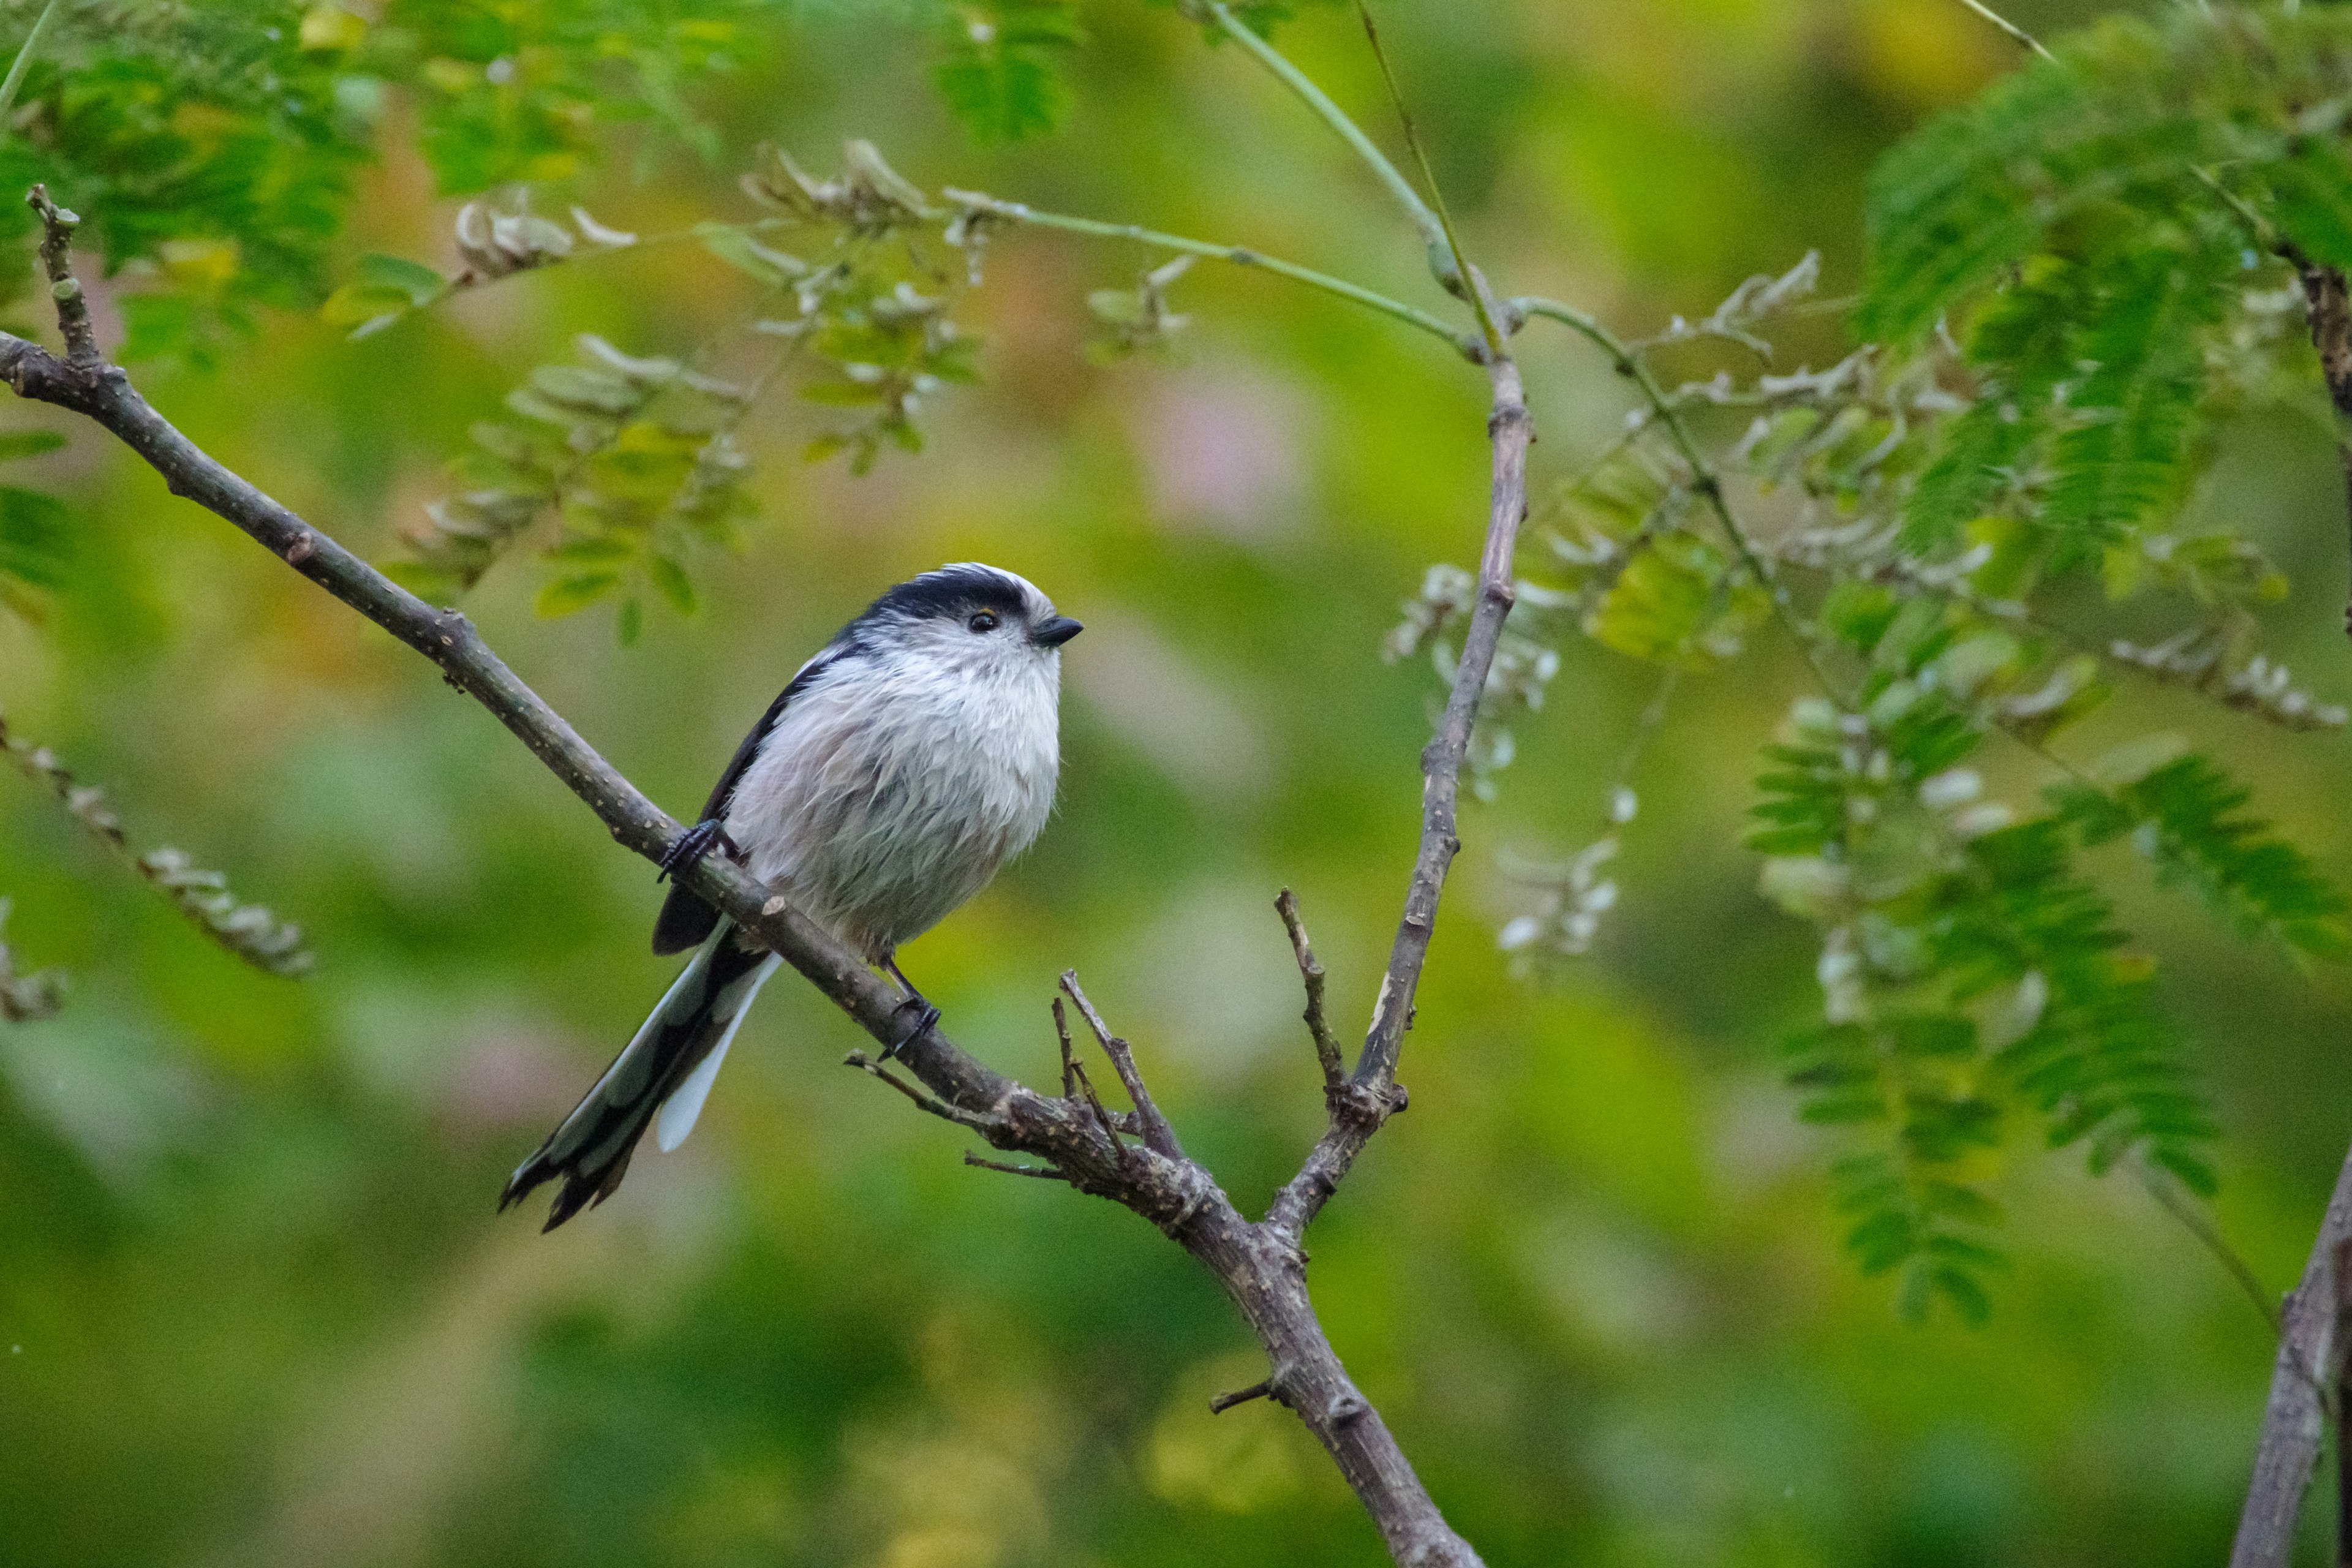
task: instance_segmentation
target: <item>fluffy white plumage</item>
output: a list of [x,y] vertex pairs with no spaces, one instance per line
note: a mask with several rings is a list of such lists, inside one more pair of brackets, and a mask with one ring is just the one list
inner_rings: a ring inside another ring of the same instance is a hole
[[872,962],[880,963],[986,886],[1003,864],[1030,846],[1051,815],[1058,772],[1059,649],[1032,642],[1026,628],[1054,617],[1053,606],[1031,584],[1005,573],[1027,601],[1025,616],[975,635],[961,616],[913,619],[864,650],[821,656],[737,783],[723,825],[751,869]]

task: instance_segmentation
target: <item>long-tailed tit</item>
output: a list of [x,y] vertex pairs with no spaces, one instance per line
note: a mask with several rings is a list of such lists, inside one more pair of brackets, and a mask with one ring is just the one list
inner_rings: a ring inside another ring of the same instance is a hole
[[[664,872],[720,847],[898,982],[907,994],[910,1041],[939,1016],[898,969],[894,951],[968,900],[1037,836],[1051,812],[1058,773],[1059,647],[1082,629],[1021,576],[975,563],[929,572],[887,590],[799,670],[739,748],[701,815],[664,862]],[[780,960],[740,938],[731,921],[681,886],[673,886],[655,929],[656,952],[696,952],[649,1018],[580,1103],[506,1185],[501,1210],[547,1181],[561,1179],[547,1229],[614,1192],[648,1125],[665,1152],[688,1135],[744,1013]]]

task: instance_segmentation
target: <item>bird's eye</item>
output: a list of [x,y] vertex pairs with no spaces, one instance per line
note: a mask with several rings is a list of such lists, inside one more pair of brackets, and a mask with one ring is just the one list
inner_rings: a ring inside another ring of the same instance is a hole
[[992,612],[982,611],[971,616],[967,624],[970,630],[975,633],[984,633],[993,629],[999,625],[999,617]]

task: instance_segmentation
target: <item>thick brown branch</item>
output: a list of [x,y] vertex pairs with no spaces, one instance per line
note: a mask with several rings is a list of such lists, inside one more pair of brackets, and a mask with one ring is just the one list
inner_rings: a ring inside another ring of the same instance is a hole
[[[1134,1098],[1136,1112],[1124,1118],[1103,1108],[1073,1055],[1057,1009],[1066,1080],[1063,1098],[1042,1096],[977,1062],[933,1026],[897,1052],[929,1096],[856,1051],[848,1058],[929,1111],[975,1131],[994,1148],[1038,1156],[1075,1189],[1108,1197],[1150,1220],[1203,1264],[1230,1294],[1269,1357],[1268,1395],[1289,1406],[1324,1446],[1378,1526],[1395,1561],[1419,1568],[1477,1568],[1478,1557],[1446,1524],[1385,1425],[1348,1377],[1307,1300],[1298,1235],[1306,1215],[1251,1225],[1202,1166],[1183,1157],[1123,1042],[1111,1034],[1073,983],[1069,989]],[[37,344],[0,332],[0,375],[22,395],[76,411],[107,428],[162,474],[172,489],[225,518],[320,586],[432,660],[448,683],[485,706],[603,819],[617,842],[657,862],[680,831],[494,655],[461,614],[427,605],[195,447],[142,400],[119,368],[58,358]],[[1454,780],[1509,594],[1508,560],[1523,495],[1526,419],[1508,363],[1496,367],[1497,519],[1488,539],[1488,576],[1501,590],[1479,607],[1446,721],[1425,757],[1424,839],[1383,1007],[1356,1079],[1333,1097],[1337,1164],[1318,1146],[1326,1169],[1340,1172],[1372,1129],[1403,1101],[1391,1072],[1453,840]],[[724,857],[707,857],[680,870],[679,879],[790,963],[883,1045],[902,1029],[901,997],[847,948]],[[1122,1142],[1122,1126],[1144,1138],[1142,1146]],[[1365,1121],[1350,1106],[1378,1107]]]

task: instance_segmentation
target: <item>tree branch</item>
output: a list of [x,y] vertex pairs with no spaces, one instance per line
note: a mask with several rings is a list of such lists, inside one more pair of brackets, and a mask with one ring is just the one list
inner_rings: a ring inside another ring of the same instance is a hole
[[1199,256],[1266,271],[1363,306],[1446,340],[1466,357],[1477,359],[1478,339],[1462,333],[1440,319],[1352,282],[1244,247],[1204,241],[1142,227],[1041,211],[1021,203],[1003,200],[978,192],[950,188],[942,192],[943,198],[968,212],[1003,221],[1101,237],[1125,239],[1174,252]]
[[2337,1261],[2352,1235],[2352,1157],[2347,1157],[2326,1208],[2300,1284],[2287,1298],[2252,1477],[2231,1557],[2231,1568],[2285,1568],[2290,1561],[2297,1518],[2321,1448],[2327,1405],[2345,1361]]
[[1517,531],[1526,512],[1526,465],[1532,432],[1516,363],[1506,355],[1488,366],[1494,396],[1488,425],[1492,450],[1489,519],[1479,574],[1479,588],[1440,728],[1423,752],[1423,819],[1420,844],[1390,959],[1376,995],[1365,1045],[1349,1081],[1328,1093],[1331,1121],[1299,1173],[1278,1193],[1265,1223],[1296,1240],[1332,1194],[1374,1131],[1409,1103],[1406,1090],[1394,1078],[1404,1034],[1413,1022],[1415,995],[1446,874],[1461,846],[1455,830],[1459,777],[1496,648],[1516,595],[1513,566]]
[[[2339,268],[2317,264],[2291,242],[2282,240],[2277,248],[2295,267],[2306,299],[2309,331],[2336,416],[2338,460],[2345,477],[2347,503],[2347,526],[2352,526],[2352,295],[2348,295],[2346,276]],[[2347,635],[2352,635],[2352,600],[2347,600],[2346,625]]]
[[[1454,852],[1454,802],[1469,730],[1512,593],[1511,553],[1525,505],[1525,460],[1529,434],[1516,369],[1507,358],[1493,365],[1495,479],[1481,595],[1443,726],[1423,756],[1424,826],[1404,916],[1362,1060],[1346,1093],[1333,1095],[1332,1126],[1300,1175],[1314,1201],[1255,1225],[1245,1219],[1205,1169],[1182,1155],[1128,1049],[1071,984],[1069,989],[1132,1095],[1140,1145],[1126,1143],[1064,1042],[1065,1073],[1085,1098],[1044,1096],[994,1071],[962,1051],[934,1024],[896,1053],[929,1096],[856,1051],[849,1061],[998,1149],[1039,1156],[1073,1188],[1109,1198],[1152,1221],[1203,1264],[1231,1297],[1270,1358],[1266,1394],[1293,1410],[1328,1451],[1380,1529],[1394,1561],[1418,1568],[1477,1568],[1479,1557],[1449,1528],[1377,1412],[1350,1382],[1308,1301],[1299,1232],[1380,1122],[1404,1102],[1392,1076],[1447,867]],[[197,447],[140,397],[122,371],[96,357],[61,359],[33,342],[0,332],[0,375],[22,396],[75,411],[105,427],[163,475],[172,490],[219,514],[310,580],[434,662],[447,682],[485,706],[592,809],[624,847],[658,862],[680,831],[497,658],[463,615],[426,605]],[[904,1026],[899,995],[833,936],[724,857],[707,857],[681,870],[677,879],[785,960],[881,1044],[892,1044]],[[42,210],[60,268],[71,232],[63,213]],[[79,295],[58,289],[61,325]]]
[[1465,287],[1444,226],[1411,184],[1363,131],[1314,82],[1263,37],[1239,20],[1222,0],[1205,0],[1200,13],[1261,65],[1329,127],[1375,174],[1419,232],[1433,272],[1450,291],[1461,292]]
[[[2328,1406],[2343,1398],[2336,1385],[2345,1375],[2347,1321],[2342,1302],[2352,1288],[2342,1268],[2352,1245],[2352,1154],[2347,1156],[2298,1286],[2287,1299],[2254,1467],[2231,1556],[2231,1568],[2284,1568],[2290,1558],[2296,1521],[2319,1454]],[[2316,263],[2290,240],[2277,236],[2273,248],[2296,269],[2306,298],[2311,337],[2336,416],[2339,456],[2347,479],[2347,505],[2352,507],[2352,303],[2342,271]],[[2352,1475],[2339,1471],[2339,1489],[2352,1485]],[[2352,634],[2352,605],[2347,605],[2347,630]],[[2339,1490],[2339,1512],[2347,1500]]]
[[1343,1054],[1327,1022],[1325,1012],[1326,970],[1316,958],[1300,917],[1295,894],[1286,887],[1279,894],[1275,903],[1290,939],[1306,993],[1306,1007],[1303,1016],[1316,1049],[1328,1093],[1342,1089],[1346,1079]]

